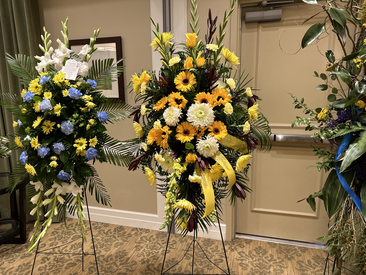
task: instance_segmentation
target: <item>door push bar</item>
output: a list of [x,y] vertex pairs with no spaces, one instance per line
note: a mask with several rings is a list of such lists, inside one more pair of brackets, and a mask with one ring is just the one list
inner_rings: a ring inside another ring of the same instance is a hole
[[310,136],[306,135],[302,135],[280,134],[271,134],[271,140],[275,142],[290,142],[309,143],[314,143],[314,139]]

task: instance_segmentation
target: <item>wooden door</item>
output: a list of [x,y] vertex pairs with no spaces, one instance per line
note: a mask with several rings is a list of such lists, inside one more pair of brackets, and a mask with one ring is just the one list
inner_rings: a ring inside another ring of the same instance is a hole
[[[314,77],[313,71],[324,72],[326,67],[325,50],[334,48],[334,37],[330,36],[323,39],[316,46],[312,46],[298,52],[301,44],[302,37],[308,28],[317,21],[311,20],[303,26],[300,24],[314,12],[314,6],[306,5],[284,7],[281,22],[253,23],[244,23],[244,14],[248,9],[243,9],[243,15],[241,27],[241,70],[248,72],[254,79],[249,85],[260,90],[254,92],[264,101],[259,101],[259,106],[262,112],[267,116],[274,134],[291,135],[311,135],[302,128],[291,128],[291,122],[298,116],[303,116],[302,111],[294,109],[289,92],[300,98],[304,97],[309,107],[314,108],[326,105],[327,92],[316,90],[315,86],[322,83],[322,79]],[[311,242],[316,242],[316,238],[327,234],[327,225],[328,219],[322,202],[317,201],[317,211],[314,213],[306,202],[297,203],[297,201],[319,190],[323,184],[326,177],[315,168],[307,168],[319,160],[314,154],[309,143],[303,142],[274,142],[271,152],[262,152],[256,151],[253,155],[249,186],[254,190],[243,203],[238,202],[236,212],[236,232],[278,238]]]

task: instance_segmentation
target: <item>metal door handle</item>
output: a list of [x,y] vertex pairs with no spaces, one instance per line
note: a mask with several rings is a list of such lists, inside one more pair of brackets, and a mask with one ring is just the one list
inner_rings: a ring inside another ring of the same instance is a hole
[[278,134],[272,134],[271,136],[271,140],[277,142],[293,142],[310,143],[314,143],[314,139],[310,136],[306,135],[294,135],[286,134],[288,135]]

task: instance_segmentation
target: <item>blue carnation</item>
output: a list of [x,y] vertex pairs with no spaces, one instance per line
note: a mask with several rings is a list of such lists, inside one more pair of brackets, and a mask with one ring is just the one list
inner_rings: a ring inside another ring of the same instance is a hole
[[28,156],[26,151],[23,151],[20,156],[20,158],[19,158],[22,164],[23,165],[25,165],[26,164],[28,160]]
[[88,84],[94,89],[98,88],[97,87],[97,82],[95,80],[89,79],[85,82]]
[[51,77],[52,76],[47,76],[43,75],[40,80],[39,83],[40,85],[44,85],[44,84],[48,83]]
[[78,100],[82,95],[82,93],[80,92],[81,91],[75,88],[71,88],[69,89],[69,93],[68,95],[70,98]]
[[90,148],[86,151],[85,156],[88,161],[94,159],[97,155],[97,150],[94,148]]
[[103,123],[107,121],[108,119],[108,114],[106,112],[102,111],[100,113],[99,111],[97,115],[99,120],[99,121]]
[[47,147],[41,147],[37,149],[37,153],[39,157],[40,156],[42,158],[43,158],[49,153],[50,149]]
[[18,118],[17,122],[19,127],[23,125],[23,124]]
[[44,99],[40,104],[40,108],[42,112],[45,112],[49,110],[52,110],[52,106],[50,100],[48,99]]
[[58,173],[57,178],[59,178],[61,180],[65,181],[69,179],[71,176],[69,173],[65,172],[63,171],[65,170],[62,170]]
[[65,149],[64,144],[63,146],[62,142],[58,142],[60,143],[56,143],[53,145],[53,149],[56,154],[60,155],[61,151],[64,151]]
[[63,121],[61,124],[61,132],[62,132],[67,135],[69,135],[74,132],[74,126],[71,122],[67,121]]
[[30,102],[32,101],[35,94],[35,93],[28,91],[24,94],[23,98],[23,102]]

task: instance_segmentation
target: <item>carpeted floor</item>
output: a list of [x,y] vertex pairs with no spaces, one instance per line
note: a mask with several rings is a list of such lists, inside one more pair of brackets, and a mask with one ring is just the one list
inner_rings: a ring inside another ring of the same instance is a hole
[[[145,274],[149,275],[160,274],[168,235],[167,232],[119,226],[94,222],[92,224],[97,253],[97,257],[100,274]],[[323,274],[326,252],[322,250],[243,239],[236,239],[225,243],[226,247],[231,274],[265,275],[269,274],[280,275],[312,275]],[[38,254],[34,271],[34,275],[65,274],[69,275],[90,274],[97,274],[94,256],[85,256],[83,272],[81,256],[66,254]],[[67,228],[62,224],[53,224],[42,241],[39,250],[41,251],[70,242],[68,245],[46,251],[55,252],[71,253],[81,252],[81,239],[76,219],[67,219]],[[26,253],[29,244],[22,245],[0,245],[0,275],[29,275],[31,271],[35,253]],[[171,235],[170,243],[164,270],[170,267],[180,260],[191,241],[192,237],[183,237],[179,235]],[[222,269],[227,270],[221,242],[214,240],[199,238],[198,241],[210,259]],[[195,254],[194,274],[225,274],[210,263],[196,245]],[[192,274],[192,249],[190,249],[183,261],[167,273],[170,274],[180,274],[185,273]],[[86,253],[93,253],[90,233],[85,248]],[[32,230],[32,224],[28,228]]]

